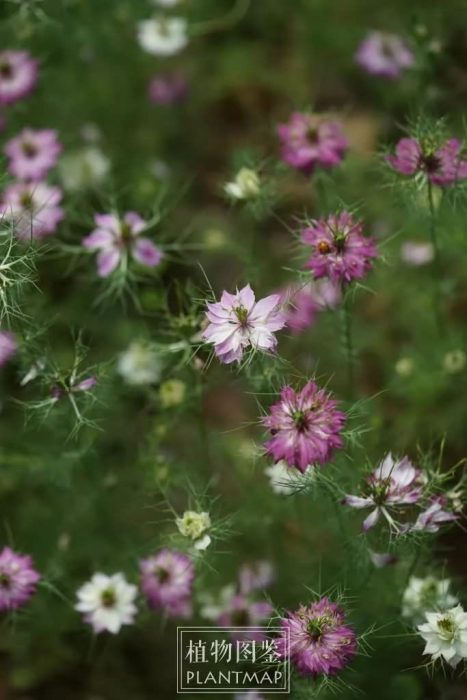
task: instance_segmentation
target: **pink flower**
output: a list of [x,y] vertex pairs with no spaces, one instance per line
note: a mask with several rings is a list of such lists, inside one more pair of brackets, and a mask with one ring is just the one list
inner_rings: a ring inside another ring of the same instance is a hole
[[331,215],[327,219],[313,220],[307,228],[302,231],[302,241],[312,247],[312,254],[305,266],[311,269],[316,279],[327,277],[333,282],[344,284],[363,277],[372,265],[371,260],[377,256],[377,250],[373,239],[363,235],[363,223],[359,221],[354,221],[350,213],[344,211],[337,215]]
[[[296,612],[287,612],[287,617],[282,619],[281,624],[284,630],[288,630],[290,637],[290,659],[302,674],[316,676],[321,674],[328,675],[333,675],[346,666],[357,651],[356,635],[352,628],[346,625],[342,608],[324,597],[308,606],[301,606]],[[278,641],[277,649],[282,658],[288,659],[287,637],[285,631],[283,635]]]
[[406,530],[395,521],[388,510],[396,507],[412,505],[418,502],[422,496],[423,480],[421,471],[413,466],[406,456],[396,461],[389,452],[378,467],[367,479],[366,490],[367,494],[363,496],[346,495],[342,503],[351,507],[359,509],[372,508],[372,513],[363,521],[363,530],[367,531],[377,523],[381,515],[385,517],[390,526],[397,534]]
[[21,180],[38,181],[43,179],[51,168],[55,166],[62,147],[57,139],[57,132],[53,130],[40,130],[24,129],[19,135],[7,142],[4,151],[9,159],[8,169],[11,174]]
[[54,385],[51,390],[52,396],[54,399],[58,400],[67,394],[85,392],[90,391],[97,383],[97,379],[95,376],[91,376],[79,381],[67,382],[67,385]]
[[[217,624],[222,627],[256,627],[269,620],[273,612],[273,608],[271,604],[265,601],[251,601],[247,596],[240,594],[235,594],[228,602],[224,610],[217,620]],[[237,639],[247,639],[259,641],[265,637],[260,631],[250,631],[242,632],[237,630],[232,632],[232,636]]]
[[392,79],[399,79],[404,70],[412,67],[414,63],[414,57],[412,53],[401,37],[388,33],[375,31],[370,33],[364,40],[359,47],[355,57],[356,62],[366,71],[371,74],[386,77]]
[[290,285],[280,292],[281,300],[284,307],[284,311],[286,318],[286,325],[295,334],[299,334],[314,324],[318,312],[330,308],[334,308],[341,302],[342,294],[340,287],[329,279],[320,279],[304,285]]
[[274,568],[270,562],[261,560],[250,564],[246,564],[241,567],[239,573],[239,588],[242,595],[247,595],[256,590],[263,590],[268,587],[271,586],[274,580]]
[[17,351],[17,343],[15,338],[13,334],[7,331],[0,331],[0,367],[3,367],[8,361]]
[[37,83],[38,71],[38,65],[36,60],[32,59],[26,51],[17,51],[7,50],[0,52],[0,105],[7,105],[17,101],[29,94],[33,89]]
[[263,424],[270,430],[272,437],[265,445],[266,451],[273,456],[276,461],[284,460],[304,473],[309,465],[326,463],[331,457],[334,449],[342,447],[341,433],[346,419],[345,413],[337,410],[338,401],[332,399],[326,391],[319,388],[315,382],[310,381],[297,393],[288,385],[281,390],[280,400],[272,406],[270,415],[263,419]]
[[387,156],[387,162],[397,171],[408,176],[414,176],[420,173],[424,174],[431,183],[442,187],[451,185],[461,179],[467,178],[467,160],[461,159],[462,143],[457,139],[453,138],[446,141],[438,148],[428,144],[420,144],[416,139],[408,138],[402,138],[396,146],[395,155]]
[[450,511],[444,509],[448,502],[448,501],[444,496],[439,496],[432,499],[431,503],[427,509],[420,513],[415,523],[410,530],[415,531],[422,531],[430,533],[436,533],[444,523],[452,522],[458,519],[459,516]]
[[175,550],[163,549],[157,554],[146,559],[140,561],[141,583],[141,589],[146,596],[150,607],[157,609],[162,609],[170,616],[188,618],[192,613],[192,588],[195,572],[192,560],[189,556]]
[[165,73],[154,76],[149,85],[148,91],[150,100],[155,103],[161,105],[171,105],[183,100],[187,93],[188,87],[187,82],[183,74],[178,72],[174,73]]
[[58,225],[64,216],[63,210],[59,205],[62,198],[62,192],[58,187],[50,186],[42,182],[37,183],[18,183],[8,186],[4,191],[0,200],[0,214],[5,219],[13,223],[15,233],[19,239],[26,240],[33,238],[40,239],[55,232]]
[[427,242],[408,241],[402,244],[400,254],[401,254],[401,258],[407,265],[416,266],[421,266],[432,262],[434,255],[433,244]]
[[40,576],[34,567],[33,561],[30,556],[17,554],[8,547],[5,547],[0,554],[0,611],[11,610],[18,608],[25,604],[32,596],[35,592]]
[[274,333],[285,326],[285,317],[280,308],[280,296],[276,294],[267,297],[256,302],[254,293],[249,284],[233,295],[224,290],[220,302],[212,303],[207,303],[208,310],[205,315],[209,323],[203,334],[203,339],[214,346],[215,353],[221,362],[226,364],[236,361],[240,361],[246,348],[250,347],[265,352],[273,352],[278,344]]
[[279,125],[276,131],[282,143],[282,157],[285,162],[306,174],[311,174],[316,166],[330,168],[337,165],[341,162],[348,147],[348,143],[342,132],[342,128],[339,123],[327,120],[316,115],[294,112],[288,123]]
[[155,267],[160,264],[162,257],[162,252],[149,238],[139,236],[141,232],[147,227],[147,223],[136,212],[127,212],[121,220],[114,214],[96,214],[94,218],[97,228],[89,235],[81,242],[87,249],[100,251],[97,257],[98,275],[103,278],[108,277],[119,265],[129,252],[137,262],[147,267]]

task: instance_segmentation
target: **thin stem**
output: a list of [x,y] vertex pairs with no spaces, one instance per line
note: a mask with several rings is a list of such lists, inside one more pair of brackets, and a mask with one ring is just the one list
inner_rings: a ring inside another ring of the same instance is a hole
[[342,290],[343,300],[341,311],[342,335],[344,351],[346,356],[348,389],[349,398],[353,400],[355,393],[355,383],[354,362],[355,358],[354,353],[352,333],[352,319],[350,303],[350,289],[344,290]]
[[433,186],[429,178],[427,182],[428,205],[429,207],[430,221],[429,232],[434,254],[433,259],[432,272],[434,285],[433,290],[433,305],[437,324],[441,333],[443,329],[443,325],[440,305],[441,297],[441,266],[440,251],[437,233],[436,216],[433,194]]

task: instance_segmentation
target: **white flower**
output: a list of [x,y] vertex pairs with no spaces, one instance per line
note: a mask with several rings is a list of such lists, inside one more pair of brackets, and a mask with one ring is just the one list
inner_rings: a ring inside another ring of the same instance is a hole
[[133,341],[125,351],[120,356],[118,362],[118,371],[128,385],[146,385],[155,383],[159,380],[162,368],[160,360],[156,352],[143,342],[137,341]]
[[247,168],[241,168],[237,174],[234,181],[227,183],[224,187],[226,194],[233,199],[243,200],[253,198],[257,196],[260,190],[260,180],[258,174],[253,169]]
[[211,544],[211,538],[206,532],[211,525],[211,520],[208,512],[185,511],[182,517],[176,519],[176,524],[181,534],[195,541],[194,545],[195,549],[202,550],[206,549]]
[[[289,495],[297,491],[297,489],[303,482],[303,475],[299,475],[295,469],[290,467],[285,460],[281,460],[265,468],[265,473],[269,478],[271,487],[275,494]],[[308,465],[306,472],[307,476],[313,478],[316,472],[314,472]]]
[[184,401],[186,390],[186,386],[183,381],[176,379],[171,379],[165,381],[161,386],[159,392],[160,401],[164,407],[170,407],[179,405]]
[[59,163],[59,171],[61,180],[65,189],[69,191],[77,191],[100,184],[106,177],[110,169],[110,161],[100,149],[94,146],[87,146],[77,151],[71,152],[62,157]]
[[164,7],[173,7],[177,5],[180,1],[181,0],[152,0],[153,4],[158,5]]
[[459,372],[463,370],[466,364],[466,356],[465,352],[461,349],[457,349],[446,353],[443,359],[443,368],[449,373],[454,374]]
[[417,628],[422,638],[427,642],[423,653],[431,655],[433,661],[443,657],[452,667],[456,667],[460,660],[467,658],[467,615],[461,605],[456,606],[444,612],[429,612],[425,613],[426,622]]
[[78,602],[74,608],[84,614],[85,621],[91,624],[96,633],[106,631],[116,634],[123,625],[128,625],[133,623],[137,608],[134,602],[137,594],[137,587],[127,582],[121,572],[110,576],[101,573],[97,573],[77,591]]
[[142,21],[138,24],[138,40],[142,49],[153,55],[170,56],[178,53],[188,45],[187,28],[187,23],[184,18],[176,17],[170,18],[155,18]]
[[409,377],[413,372],[415,365],[414,360],[408,357],[402,357],[396,362],[395,369],[397,374],[402,377]]
[[424,617],[424,612],[428,608],[441,611],[451,608],[458,603],[458,599],[449,592],[450,583],[450,579],[437,579],[431,575],[424,578],[419,578],[412,576],[409,581],[408,585],[404,592],[402,602],[402,616],[409,618],[416,619],[420,622]]
[[216,597],[210,593],[200,593],[199,597],[200,607],[200,614],[203,618],[214,621],[218,619],[221,614],[225,611],[227,605],[235,594],[236,586],[232,584],[222,588]]

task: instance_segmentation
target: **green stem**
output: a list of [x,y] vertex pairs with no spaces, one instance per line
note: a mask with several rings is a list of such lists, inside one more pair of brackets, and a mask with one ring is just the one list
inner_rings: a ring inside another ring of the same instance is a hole
[[343,299],[341,310],[342,334],[344,350],[346,356],[348,388],[349,398],[352,400],[355,394],[355,383],[354,360],[355,360],[352,333],[352,318],[350,304],[350,289],[346,290],[342,289]]
[[433,185],[429,179],[427,185],[428,202],[430,218],[429,232],[434,254],[432,267],[433,283],[433,304],[436,321],[441,334],[443,330],[443,324],[440,304],[441,300],[441,264],[440,251],[437,233],[436,216],[433,194]]

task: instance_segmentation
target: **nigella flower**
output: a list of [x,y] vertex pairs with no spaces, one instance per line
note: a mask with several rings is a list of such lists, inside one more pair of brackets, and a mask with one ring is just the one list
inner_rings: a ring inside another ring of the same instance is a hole
[[422,621],[426,610],[445,610],[454,606],[459,602],[457,598],[450,593],[450,579],[438,579],[430,575],[422,579],[414,576],[410,577],[408,584],[403,594],[402,605],[402,615],[404,617]]
[[335,283],[325,278],[302,285],[298,284],[290,285],[281,291],[281,299],[284,306],[284,311],[286,318],[286,325],[293,333],[298,334],[304,331],[314,324],[318,312],[327,309],[335,308],[341,301],[342,293],[340,287]]
[[355,57],[356,62],[366,71],[371,74],[386,77],[392,79],[399,79],[404,70],[412,67],[414,63],[414,56],[406,44],[401,37],[384,32],[374,31],[369,34],[364,40],[359,47]]
[[153,348],[143,341],[136,340],[131,342],[127,349],[119,355],[117,368],[119,373],[127,384],[135,386],[141,386],[153,384],[159,381],[162,370],[162,366],[160,354]]
[[14,138],[8,141],[4,150],[9,159],[8,172],[20,180],[35,181],[41,181],[50,169],[55,166],[62,147],[57,138],[57,132],[51,129],[41,130],[35,130],[27,128]]
[[148,225],[136,212],[127,212],[122,219],[112,214],[96,214],[94,218],[97,228],[81,242],[88,250],[99,251],[97,258],[98,274],[103,278],[107,277],[119,266],[129,253],[138,262],[147,267],[154,267],[160,264],[162,253],[149,238],[139,236]]
[[341,433],[346,419],[345,414],[337,409],[338,402],[326,391],[318,387],[314,381],[310,381],[298,392],[287,386],[281,390],[280,400],[271,407],[269,416],[263,418],[263,424],[270,430],[272,437],[265,445],[266,450],[277,461],[284,459],[289,465],[305,472],[309,465],[326,463],[331,457],[334,449],[342,447]]
[[209,513],[205,511],[201,512],[186,510],[181,518],[176,518],[176,524],[181,534],[193,540],[195,549],[200,550],[206,549],[211,544],[211,538],[207,532],[211,526],[211,519]]
[[106,631],[115,634],[119,632],[122,626],[132,624],[137,611],[135,601],[137,594],[137,587],[127,582],[123,574],[119,573],[110,576],[100,573],[95,573],[92,578],[77,591],[78,602],[74,608],[82,613],[85,621],[93,627],[94,632],[99,633]]
[[183,100],[187,93],[188,87],[187,81],[182,73],[178,72],[174,73],[165,73],[154,76],[150,82],[148,90],[149,98],[153,103],[161,105],[171,105]]
[[152,55],[169,56],[176,54],[183,50],[188,45],[187,27],[187,23],[185,19],[181,17],[160,17],[141,21],[138,25],[138,40],[141,48]]
[[443,612],[425,612],[426,622],[417,626],[419,633],[426,643],[423,653],[430,655],[433,661],[442,658],[451,666],[455,668],[461,660],[467,658],[467,614],[460,605]]
[[6,364],[11,357],[16,353],[17,349],[17,343],[15,338],[13,334],[8,331],[0,331],[0,367]]
[[462,160],[462,142],[454,138],[447,140],[439,147],[427,142],[422,143],[412,138],[402,138],[396,146],[395,155],[387,156],[387,162],[396,170],[404,175],[411,176],[422,174],[433,184],[441,187],[451,185],[461,179],[467,178],[467,160]]
[[[273,613],[273,607],[268,601],[253,601],[247,596],[240,593],[235,593],[227,602],[224,609],[217,620],[217,624],[222,627],[232,627],[236,628],[249,627],[257,627],[268,621]],[[237,639],[247,639],[259,641],[265,637],[261,631],[247,631],[244,633],[240,630],[232,631],[232,636]]]
[[408,265],[417,267],[428,264],[433,261],[434,253],[433,245],[429,242],[412,241],[408,241],[403,243],[400,251],[401,259]]
[[0,52],[0,105],[9,105],[21,99],[30,93],[34,88],[36,84],[38,75],[38,66],[37,61],[31,58],[28,52],[24,51],[17,51],[8,50]]
[[21,555],[16,553],[7,546],[0,553],[0,611],[17,609],[23,605],[32,597],[35,592],[37,583],[40,579],[40,575],[35,568],[31,557],[27,555]]
[[89,392],[97,383],[97,379],[95,376],[91,376],[79,381],[72,379],[53,386],[51,391],[53,399],[57,401],[66,395],[74,394],[82,392]]
[[266,560],[260,560],[249,564],[244,564],[239,571],[239,589],[242,594],[247,595],[254,591],[263,590],[271,586],[274,581],[275,575],[273,564]]
[[261,187],[261,183],[260,178],[257,172],[251,168],[243,167],[237,173],[235,177],[231,182],[227,182],[224,186],[224,190],[227,196],[233,200],[248,200],[253,199],[259,195]]
[[195,572],[192,559],[187,555],[175,550],[163,549],[157,554],[140,561],[141,589],[146,596],[150,607],[163,610],[170,616],[188,618],[192,612],[192,588]]
[[[333,675],[345,667],[356,653],[357,649],[356,635],[353,629],[345,624],[344,612],[340,606],[330,601],[326,596],[308,606],[301,606],[296,612],[288,612],[286,617],[282,619],[281,624],[284,630],[288,630],[290,637],[290,659],[302,674],[316,676],[321,674],[328,675]],[[278,640],[277,651],[283,658],[287,658],[289,653],[286,632]]]
[[203,338],[209,343],[213,345],[215,353],[222,363],[229,363],[241,360],[245,349],[250,346],[256,349],[266,352],[271,352],[275,350],[277,343],[274,333],[285,326],[285,318],[280,309],[280,296],[276,294],[267,297],[256,302],[254,293],[249,284],[234,294],[224,291],[220,302],[212,303],[207,303],[208,310],[205,315],[209,323],[203,334]]
[[316,279],[327,277],[334,282],[344,284],[363,277],[371,268],[373,258],[377,257],[377,250],[373,239],[363,235],[363,221],[354,221],[351,214],[345,211],[339,214],[330,216],[326,219],[314,220],[302,232],[302,241],[312,247],[312,254],[305,266],[311,269]]
[[12,222],[16,236],[23,240],[34,239],[41,239],[55,232],[58,225],[64,217],[64,210],[59,206],[62,198],[62,192],[58,187],[50,186],[43,182],[17,183],[9,186],[5,189],[0,198],[0,215],[6,220]]
[[363,530],[367,531],[377,523],[381,515],[385,517],[391,527],[400,534],[405,529],[395,522],[389,511],[393,508],[412,505],[418,502],[422,496],[423,482],[421,470],[415,468],[406,456],[396,461],[389,452],[373,473],[368,477],[365,490],[366,494],[362,496],[346,495],[342,503],[351,507],[359,509],[372,508],[372,513],[363,521]]
[[72,152],[66,154],[61,158],[58,166],[59,174],[62,183],[65,189],[72,192],[78,192],[84,189],[100,185],[105,179],[108,174],[111,167],[111,163],[107,156],[96,146],[90,145]]
[[277,132],[282,144],[282,157],[285,162],[306,174],[311,174],[316,166],[328,168],[338,165],[342,160],[348,147],[348,142],[342,132],[341,124],[327,120],[323,117],[306,113],[294,112],[288,123],[278,125]]
[[448,504],[448,499],[443,496],[434,497],[427,509],[420,513],[415,523],[411,528],[412,531],[421,531],[431,533],[437,533],[442,525],[456,520],[460,517],[449,510],[444,509]]

